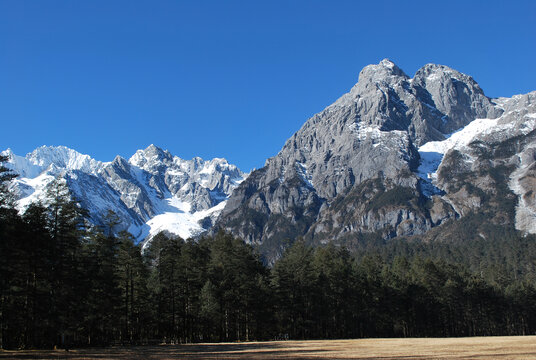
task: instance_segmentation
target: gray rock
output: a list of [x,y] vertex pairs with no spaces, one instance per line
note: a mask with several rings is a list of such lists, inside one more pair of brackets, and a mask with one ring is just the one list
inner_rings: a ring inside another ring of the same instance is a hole
[[[420,161],[417,147],[430,141],[438,141],[477,118],[496,119],[513,106],[509,101],[488,99],[477,83],[470,77],[446,66],[429,64],[418,70],[414,77],[410,78],[392,62],[386,59],[375,65],[369,65],[360,72],[358,83],[334,103],[308,120],[285,144],[276,156],[267,160],[265,166],[255,172],[235,190],[218,220],[216,225],[257,244],[282,242],[285,236],[304,236],[312,241],[340,238],[349,234],[376,232],[388,237],[421,234],[447,220],[478,208],[480,198],[457,189],[457,194],[443,200],[424,200],[420,189],[419,178],[415,173]],[[373,199],[361,198],[343,209],[334,207],[360,186],[374,179],[382,179],[383,188],[375,187],[374,192],[388,192],[393,189],[403,188],[412,194],[404,203],[389,204],[372,212],[367,207]],[[293,229],[281,232],[267,231],[275,219],[301,219],[284,223]],[[453,184],[444,184],[449,175],[445,174],[438,182],[440,188],[448,191]],[[457,161],[457,172],[471,171],[471,165]],[[425,201],[432,202],[432,206],[424,206]],[[452,156],[445,156],[447,164]],[[521,98],[517,102],[529,101]]]

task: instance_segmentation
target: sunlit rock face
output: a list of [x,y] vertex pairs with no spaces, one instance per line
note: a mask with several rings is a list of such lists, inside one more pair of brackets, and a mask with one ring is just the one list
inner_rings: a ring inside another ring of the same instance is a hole
[[[496,167],[482,167],[490,152],[479,152],[475,144],[481,143],[492,148],[496,142],[506,142],[517,136],[525,138],[517,151],[509,158],[496,161],[512,163],[514,167],[507,169],[503,181],[511,196],[525,199],[517,208],[517,227],[523,230],[535,223],[530,221],[534,194],[527,194],[531,184],[530,180],[508,182],[513,170],[521,167],[530,173],[531,160],[514,160],[531,144],[534,127],[534,93],[507,99],[489,99],[471,77],[443,65],[426,64],[411,78],[392,62],[386,59],[375,65],[369,65],[360,72],[357,84],[333,104],[311,118],[289,139],[277,155],[267,160],[264,167],[253,172],[233,193],[218,220],[217,227],[225,229],[251,243],[257,244],[268,258],[278,257],[290,238],[303,237],[314,244],[353,238],[361,234],[376,234],[384,238],[424,234],[432,228],[479,208],[486,199],[471,192],[475,186],[489,192],[501,180],[486,180],[486,175],[479,174],[479,166],[484,172]],[[466,170],[473,173],[477,183],[468,190],[460,182],[470,181],[465,174],[462,179],[455,174]],[[530,150],[523,159],[531,159]],[[458,151],[463,159],[455,158]],[[523,177],[520,172],[513,175]]]

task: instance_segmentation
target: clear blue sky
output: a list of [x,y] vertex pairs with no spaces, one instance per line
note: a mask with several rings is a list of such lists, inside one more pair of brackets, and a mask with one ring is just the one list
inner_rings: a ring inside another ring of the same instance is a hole
[[474,77],[489,97],[507,96],[536,90],[536,1],[335,1],[146,1],[0,0],[0,149],[11,148],[21,156],[41,145],[65,145],[103,161],[111,161],[116,154],[129,158],[136,150],[153,143],[182,158],[203,157],[224,157],[246,171],[263,165],[266,158],[274,156],[290,136],[311,116],[330,104],[353,86],[362,67],[389,57],[411,76],[423,65],[430,62],[445,64]]

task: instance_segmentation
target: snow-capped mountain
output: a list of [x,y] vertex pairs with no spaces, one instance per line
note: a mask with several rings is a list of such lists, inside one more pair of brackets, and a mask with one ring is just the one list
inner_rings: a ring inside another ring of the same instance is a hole
[[217,158],[206,161],[200,158],[184,160],[152,145],[143,150],[139,150],[128,160],[118,156],[111,162],[101,162],[63,146],[53,147],[43,146],[22,157],[15,154],[9,149],[1,153],[10,157],[7,166],[20,176],[13,181],[13,187],[18,197],[18,208],[22,211],[31,203],[40,200],[46,202],[46,188],[56,177],[66,182],[70,190],[83,207],[89,210],[92,222],[96,225],[101,224],[104,215],[111,209],[121,218],[121,230],[128,230],[140,241],[153,236],[160,231],[167,231],[185,238],[197,235],[210,226],[221,211],[234,188],[248,176],[224,159]]
[[[267,160],[264,167],[255,171],[234,191],[217,222],[218,226],[260,246],[265,255],[272,260],[280,254],[287,240],[302,237],[313,244],[331,241],[350,242],[369,236],[386,239],[403,236],[427,237],[431,229],[471,215],[484,215],[491,225],[511,226],[523,231],[536,232],[535,167],[535,134],[536,92],[507,98],[492,99],[487,97],[473,78],[444,65],[426,64],[411,78],[391,61],[384,58],[379,64],[366,66],[360,73],[357,84],[334,103],[308,120],[286,143],[277,155]],[[485,234],[474,226],[476,237]]]
[[123,226],[141,240],[166,230],[186,238],[211,228],[221,228],[250,243],[257,244],[268,261],[276,260],[291,240],[301,237],[312,244],[335,242],[350,244],[366,239],[389,239],[397,237],[411,237],[423,240],[495,237],[497,232],[519,233],[536,233],[536,92],[505,98],[489,99],[472,77],[442,65],[426,64],[411,78],[391,61],[386,59],[362,69],[357,84],[334,103],[308,120],[285,144],[279,153],[266,161],[265,166],[246,175],[223,159],[204,160],[197,158],[186,161],[152,145],[135,153],[129,160],[117,156],[112,162],[103,163],[64,147],[42,147],[22,158],[6,151],[11,158],[9,166],[21,175],[14,182],[21,210],[32,202],[43,198],[48,183],[57,177],[64,179],[74,194],[89,211],[96,225],[110,208],[123,219]]

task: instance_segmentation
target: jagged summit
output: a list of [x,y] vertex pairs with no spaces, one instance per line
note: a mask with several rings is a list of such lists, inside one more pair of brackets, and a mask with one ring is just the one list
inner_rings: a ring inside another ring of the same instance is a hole
[[20,175],[14,182],[14,189],[19,198],[19,207],[22,211],[32,202],[45,199],[47,186],[57,177],[64,179],[74,195],[90,213],[92,222],[98,226],[109,209],[116,212],[122,220],[121,229],[129,230],[139,240],[152,237],[157,231],[166,231],[177,234],[185,238],[198,234],[212,223],[221,210],[231,192],[247,176],[235,166],[220,158],[206,161],[200,158],[185,161],[154,145],[150,145],[147,149],[137,151],[128,161],[117,155],[112,162],[103,163],[63,146],[54,147],[44,146],[33,151],[25,157],[16,156],[10,149],[1,153],[10,157],[7,166]]
[[[284,239],[304,236],[312,241],[326,241],[343,237],[347,234],[378,232],[384,237],[422,234],[446,219],[463,214],[451,206],[449,198],[444,196],[430,209],[421,207],[419,199],[446,191],[443,185],[436,193],[433,188],[423,189],[427,179],[420,176],[419,168],[425,155],[418,150],[426,143],[443,141],[455,131],[463,128],[477,119],[489,119],[482,125],[498,123],[495,119],[508,119],[502,115],[511,104],[510,100],[490,100],[472,77],[444,65],[426,64],[411,79],[392,61],[385,59],[377,64],[367,66],[360,72],[358,81],[351,90],[321,112],[310,118],[285,144],[279,153],[267,161],[264,167],[253,172],[233,193],[219,219],[219,226],[253,243],[272,244]],[[368,205],[375,197],[390,191],[392,199],[408,199],[395,206],[384,200],[389,206]],[[432,163],[443,158],[443,154],[426,154]],[[516,110],[520,112],[522,105],[516,105]],[[479,131],[483,129],[480,125],[475,127]]]
[[399,69],[398,68],[390,59],[386,58],[384,58],[384,59],[380,61],[379,65],[389,68],[393,69],[395,68]]
[[470,76],[460,72],[448,66],[439,64],[432,63],[428,63],[417,70],[417,71],[412,79],[425,79],[429,81],[433,81],[437,80],[441,78],[452,78],[462,82],[471,83],[478,86],[475,80]]
[[83,154],[64,146],[41,146],[26,156],[26,157],[32,164],[40,166],[44,168],[48,167],[53,164],[55,166],[59,168],[65,168],[69,170],[81,170],[87,172],[97,171],[103,166],[102,162],[92,159],[89,155]]
[[163,150],[163,149],[153,144],[152,144],[142,151],[147,155],[150,156],[156,156],[160,158],[170,156],[170,154],[167,150]]
[[360,128],[369,126],[376,127],[383,131],[399,130],[408,132],[415,145],[419,146],[429,141],[442,139],[448,134],[464,126],[473,119],[486,117],[496,118],[502,113],[483,92],[473,78],[444,65],[428,64],[419,69],[413,78],[409,78],[401,69],[388,59],[384,59],[379,64],[366,66],[359,75],[359,80],[348,93],[343,95],[332,105],[327,107],[325,111],[313,117],[310,121],[316,122],[325,112],[337,112]]
[[407,79],[408,77],[403,70],[398,67],[395,63],[388,59],[384,59],[378,64],[369,65],[362,69],[359,75],[359,82],[366,82],[385,81],[390,78],[395,77],[399,77]]
[[166,162],[172,161],[173,157],[169,152],[162,149],[152,144],[143,150],[139,150],[129,159],[129,163],[142,168],[146,170],[152,169],[153,170]]

